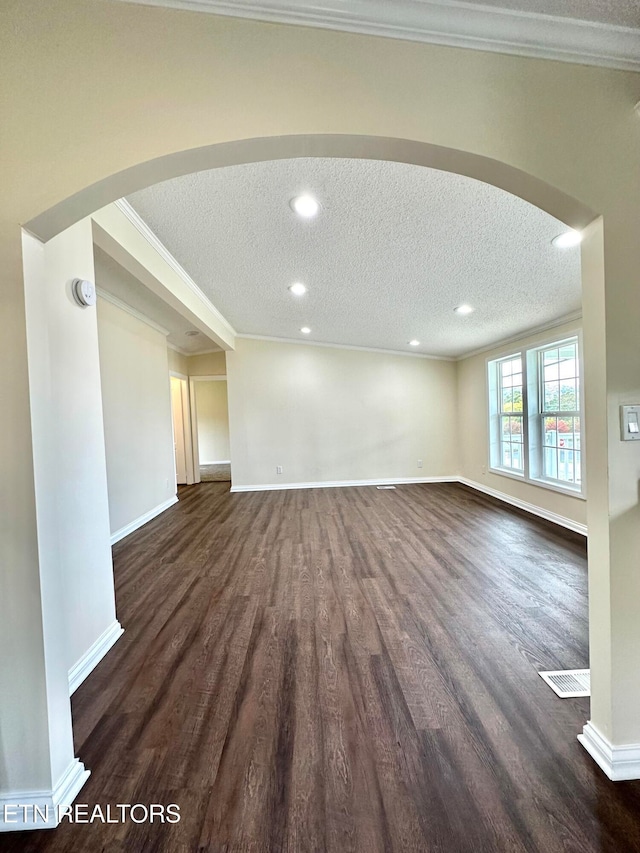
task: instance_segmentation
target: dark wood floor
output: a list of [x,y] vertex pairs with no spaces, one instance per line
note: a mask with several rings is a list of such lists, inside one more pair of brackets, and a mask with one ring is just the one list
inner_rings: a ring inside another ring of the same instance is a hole
[[179,504],[114,548],[118,612],[127,633],[73,697],[77,753],[93,774],[78,798],[82,803],[178,803],[183,817],[179,824],[63,825],[56,830],[1,837],[0,849],[8,851],[235,851],[307,853],[362,851],[469,851],[611,852],[640,851],[640,783],[609,783],[575,739],[588,717],[588,700],[559,700],[537,675],[537,670],[587,666],[586,562],[582,538],[517,512],[458,485],[411,485],[389,491],[361,488],[230,494],[226,484],[208,483],[181,490]]

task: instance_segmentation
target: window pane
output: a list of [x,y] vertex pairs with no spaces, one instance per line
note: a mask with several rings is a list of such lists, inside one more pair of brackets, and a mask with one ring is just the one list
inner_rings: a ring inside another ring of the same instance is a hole
[[557,411],[560,397],[559,382],[544,382],[544,410],[549,411]]
[[512,442],[522,442],[522,423],[521,418],[517,417],[510,417],[510,426],[511,438]]
[[523,406],[522,387],[513,387],[513,406],[512,411],[517,412],[523,412]]
[[544,381],[546,382],[556,380],[558,380],[559,376],[559,367],[557,363],[551,364],[544,364]]
[[509,388],[505,388],[502,392],[502,411],[513,411],[513,391]]
[[558,410],[561,411],[576,411],[578,408],[576,386],[576,381],[574,378],[569,380],[563,380],[560,384],[560,400]]
[[574,470],[574,451],[561,448],[558,449],[558,479],[565,482],[573,482],[574,478],[573,472]]
[[516,443],[512,442],[511,446],[512,458],[512,467],[518,470],[523,470],[523,450],[521,444]]
[[559,367],[559,378],[574,378],[577,374],[577,364],[574,356],[573,358],[568,358],[560,362]]
[[555,446],[556,442],[557,428],[557,418],[547,417],[544,420],[544,442],[545,446]]
[[543,357],[545,366],[552,363],[559,361],[559,353],[557,348],[553,349],[548,349],[543,352]]
[[500,463],[501,467],[510,467],[510,447],[509,443],[501,443],[501,461]]
[[575,341],[574,343],[566,344],[559,348],[559,360],[570,359],[575,361],[576,355],[576,346]]

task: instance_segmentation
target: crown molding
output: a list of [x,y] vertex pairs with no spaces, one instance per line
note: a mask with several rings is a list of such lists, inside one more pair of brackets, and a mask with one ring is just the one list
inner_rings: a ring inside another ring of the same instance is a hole
[[580,321],[582,318],[582,311],[581,310],[563,316],[547,323],[525,330],[515,335],[497,341],[469,352],[457,356],[455,360],[460,361],[488,352],[499,349],[546,331],[571,323]]
[[177,345],[167,341],[167,347],[172,350],[184,356],[188,356],[191,354]]
[[490,7],[452,0],[345,0],[339,3],[323,3],[316,0],[170,0],[123,0],[143,5],[165,7],[287,24],[307,26],[464,48],[635,71],[640,71],[640,29],[549,15]]
[[451,362],[458,360],[454,357],[433,355],[427,353],[417,352],[399,351],[387,349],[318,341],[283,338],[278,337],[248,334],[237,334],[235,338],[271,342],[283,344],[289,344],[365,352],[369,352],[390,355]]
[[232,335],[236,336],[236,331],[205,294],[147,224],[124,197],[115,201],[115,205],[179,277],[183,282]]
[[108,291],[101,287],[96,287],[96,291],[98,296],[134,317],[157,331],[166,338],[171,332],[165,328]]

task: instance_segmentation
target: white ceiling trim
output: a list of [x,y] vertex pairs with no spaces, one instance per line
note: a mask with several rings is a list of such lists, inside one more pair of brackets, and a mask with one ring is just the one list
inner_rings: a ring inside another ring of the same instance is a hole
[[235,337],[236,331],[199,287],[146,223],[138,214],[125,198],[115,200],[115,204],[139,232],[188,287]]
[[497,341],[482,347],[456,357],[455,361],[460,361],[487,352],[501,349],[507,347],[511,344],[519,342],[526,338],[534,336],[538,334],[571,323],[576,323],[582,319],[582,311],[578,311],[566,315],[544,324],[531,328],[512,336]]
[[144,5],[159,6],[288,24],[307,26],[451,46],[600,66],[624,70],[640,71],[640,29],[562,17],[485,6],[450,0],[347,0],[320,3],[314,0],[203,0],[124,0]]
[[97,296],[119,308],[157,331],[166,338],[171,332],[142,313],[108,291],[101,287],[96,287]]
[[445,361],[457,361],[457,357],[432,355],[427,353],[402,351],[387,349],[318,341],[297,339],[283,338],[279,337],[248,334],[236,334],[237,338],[288,344],[319,347],[336,349],[378,353],[416,358]]

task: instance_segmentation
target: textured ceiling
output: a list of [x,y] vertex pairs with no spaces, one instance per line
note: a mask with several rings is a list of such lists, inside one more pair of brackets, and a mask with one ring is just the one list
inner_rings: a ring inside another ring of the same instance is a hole
[[[580,310],[580,249],[558,250],[549,241],[567,227],[518,198],[473,179],[416,166],[389,162],[316,158],[279,161],[222,168],[174,179],[134,194],[128,200],[238,333],[417,352],[443,356],[457,356]],[[314,194],[323,207],[314,220],[302,220],[291,211],[289,199],[305,191]],[[307,284],[308,294],[295,299],[286,288],[297,280]],[[455,306],[469,302],[476,311],[464,319],[454,313]],[[306,324],[313,333],[304,337],[298,330]],[[414,337],[422,343],[417,349],[407,345]]]
[[640,28],[640,0],[465,0],[466,3],[479,6],[489,6],[497,8],[583,20],[635,28]]

